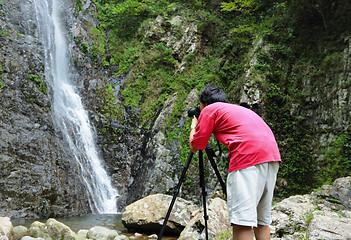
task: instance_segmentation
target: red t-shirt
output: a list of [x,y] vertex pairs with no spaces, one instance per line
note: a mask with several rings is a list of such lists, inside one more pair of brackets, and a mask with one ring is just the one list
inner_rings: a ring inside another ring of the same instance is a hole
[[229,172],[235,171],[266,162],[275,161],[281,161],[279,150],[273,134],[268,125],[263,121],[261,117],[251,110],[244,107],[228,103],[216,102],[205,107],[200,114],[195,134],[191,140],[191,144],[197,149],[204,150],[209,139],[212,133],[222,144],[226,145],[229,149],[228,153],[230,158],[229,168]]

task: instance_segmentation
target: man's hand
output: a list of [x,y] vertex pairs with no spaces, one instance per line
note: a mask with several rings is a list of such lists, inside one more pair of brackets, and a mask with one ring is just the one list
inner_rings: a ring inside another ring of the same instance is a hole
[[196,128],[198,124],[198,119],[194,116],[192,120],[191,128]]
[[198,119],[194,116],[192,120],[191,128],[190,131],[189,140],[189,144],[190,150],[194,153],[195,153],[199,150],[198,149],[194,147],[191,143],[191,140],[196,131],[196,128],[198,124]]

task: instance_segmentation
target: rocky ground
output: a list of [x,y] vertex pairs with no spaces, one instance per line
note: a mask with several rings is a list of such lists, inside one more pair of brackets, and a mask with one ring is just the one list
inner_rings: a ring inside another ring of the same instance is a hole
[[[332,185],[325,185],[320,189],[310,194],[292,196],[274,205],[272,209],[272,216],[271,233],[272,239],[278,240],[299,239],[351,239],[351,177],[337,179]],[[162,202],[158,199],[161,196],[153,195],[136,202],[127,207],[122,219],[125,226],[136,231],[141,229],[146,226],[150,225],[162,224],[164,216],[160,217],[160,212],[165,212]],[[191,210],[194,206],[188,203],[186,211],[183,206],[179,208],[175,205],[169,220],[169,229],[174,228],[176,222],[181,233],[178,239],[205,239],[205,226],[202,209]],[[231,239],[231,229],[228,223],[227,206],[226,201],[219,196],[214,196],[207,202],[208,226],[209,236],[219,239]],[[186,224],[182,224],[176,219],[190,219]],[[157,207],[151,203],[158,202]],[[141,206],[143,206],[143,211],[139,211]]]
[[[332,185],[326,185],[311,194],[291,196],[274,205],[272,209],[272,216],[271,235],[274,240],[307,239],[351,239],[351,177],[337,179]],[[28,228],[21,226],[13,226],[9,218],[0,216],[0,240],[16,239],[28,240],[33,239],[112,239],[116,240],[125,239],[157,239],[157,235],[164,221],[165,214],[169,208],[172,196],[160,194],[155,194],[142,199],[127,206],[122,218],[123,223],[133,234],[126,235],[111,229],[97,226],[87,230],[79,230],[76,234],[68,227],[54,219],[50,219],[45,223],[36,221]],[[167,225],[166,232],[179,235],[178,239],[205,239],[205,225],[203,215],[203,209],[196,206],[191,202],[177,197]],[[208,228],[210,239],[231,239],[231,229],[228,223],[227,207],[226,202],[221,195],[217,194],[212,196],[207,202]],[[148,233],[148,237],[134,232],[141,232]]]

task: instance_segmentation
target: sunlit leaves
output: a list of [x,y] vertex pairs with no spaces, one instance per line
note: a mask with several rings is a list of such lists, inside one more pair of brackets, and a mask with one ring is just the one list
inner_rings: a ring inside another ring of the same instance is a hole
[[125,14],[138,15],[143,11],[145,10],[145,5],[141,4],[143,3],[136,0],[128,0],[118,4],[114,7],[113,8],[112,12],[115,14]]
[[255,0],[234,0],[236,1],[224,2],[221,4],[222,11],[236,11],[249,14],[255,11],[259,8],[260,4]]

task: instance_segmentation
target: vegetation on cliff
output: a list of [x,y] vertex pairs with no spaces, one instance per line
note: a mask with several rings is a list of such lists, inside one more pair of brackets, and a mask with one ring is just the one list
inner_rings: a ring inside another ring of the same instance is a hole
[[[321,184],[349,174],[351,169],[350,144],[351,135],[349,127],[335,128],[331,126],[323,128],[316,126],[310,113],[319,104],[310,99],[323,98],[323,92],[317,86],[318,82],[324,84],[321,79],[334,79],[342,69],[342,64],[350,33],[350,26],[347,21],[350,14],[351,3],[347,0],[334,1],[322,0],[282,0],[278,1],[258,0],[237,0],[231,1],[189,0],[185,1],[169,0],[126,0],[122,1],[94,0],[101,25],[96,30],[96,45],[89,48],[82,42],[81,46],[94,61],[104,67],[119,66],[114,74],[122,76],[129,75],[122,88],[123,103],[116,104],[109,84],[99,90],[104,101],[100,111],[111,120],[118,119],[122,109],[128,106],[139,109],[138,125],[146,130],[150,129],[164,103],[172,94],[177,93],[177,103],[169,122],[166,133],[169,139],[178,138],[182,144],[182,159],[186,158],[189,121],[179,130],[178,121],[184,110],[184,101],[191,90],[196,88],[200,90],[208,83],[216,84],[224,88],[232,103],[240,104],[244,84],[248,83],[248,74],[251,88],[256,88],[259,93],[259,100],[257,104],[247,103],[250,107],[259,113],[271,127],[276,136],[282,154],[283,162],[279,175],[280,195],[285,196],[298,193],[304,193]],[[327,132],[334,132],[334,140],[327,142],[323,147],[316,137]],[[78,11],[83,6],[81,0],[76,0]],[[347,82],[339,88],[350,89],[350,82]],[[306,78],[310,81],[310,85],[306,87]],[[105,34],[107,41],[100,38]],[[184,38],[188,38],[182,42],[176,41]],[[182,44],[181,50],[175,48]],[[253,97],[250,91],[248,97]]]

